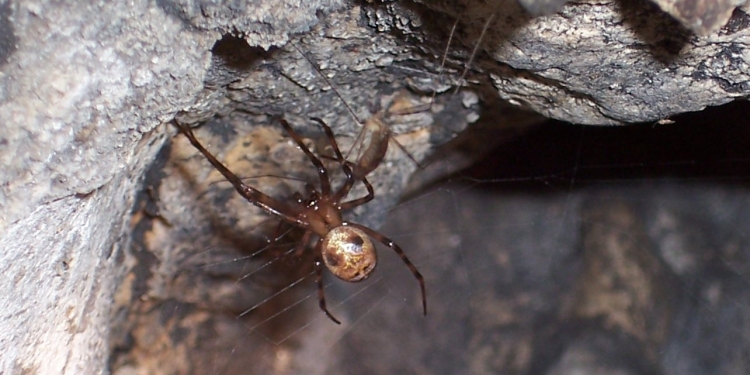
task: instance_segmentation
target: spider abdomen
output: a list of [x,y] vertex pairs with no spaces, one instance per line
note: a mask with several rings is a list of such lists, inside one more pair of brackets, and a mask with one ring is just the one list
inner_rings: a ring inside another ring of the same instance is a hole
[[374,245],[367,235],[359,229],[353,227],[339,226],[330,230],[323,240],[321,251],[323,260],[327,268],[336,276],[344,281],[353,282],[361,281],[367,278],[373,271],[377,263],[377,255]]

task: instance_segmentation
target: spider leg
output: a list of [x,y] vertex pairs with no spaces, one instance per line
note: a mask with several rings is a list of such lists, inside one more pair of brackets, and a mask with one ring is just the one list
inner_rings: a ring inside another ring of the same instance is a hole
[[283,231],[285,222],[283,221],[279,221],[273,233],[273,237],[269,239],[267,239],[268,245],[269,246],[275,246],[277,242],[283,238],[289,231]]
[[281,117],[276,117],[276,120],[278,120],[284,128],[286,132],[290,135],[312,163],[317,168],[320,181],[322,196],[329,196],[331,191],[330,182],[327,170],[319,158],[316,157],[302,141],[301,137],[293,130],[288,122]]
[[[347,178],[345,184],[335,193],[334,198],[336,202],[337,202],[344,198],[348,193],[357,179],[353,171],[356,167],[350,162],[345,160],[339,148],[331,129],[321,118],[311,117],[311,120],[318,122],[324,130],[333,150],[337,160],[341,165],[344,172]],[[364,175],[361,180],[366,187],[368,192],[367,196],[349,202],[343,203],[340,207],[340,209],[347,209],[361,205],[370,201],[374,198],[374,191],[371,185]]]
[[420,170],[425,169],[425,166],[418,161],[417,162],[416,158],[394,137],[389,138],[389,142],[393,142]]
[[395,242],[378,232],[365,226],[359,224],[348,222],[344,222],[342,225],[354,227],[361,230],[371,237],[377,240],[389,248],[393,249],[410,270],[419,283],[422,296],[423,314],[427,315],[426,295],[424,278],[414,265],[413,265],[404,252]]
[[366,186],[368,193],[366,196],[343,203],[340,206],[341,209],[344,210],[350,209],[364,204],[370,201],[374,198],[374,190],[372,186],[366,178],[363,178],[362,181],[365,186]]
[[315,265],[316,281],[318,289],[319,307],[331,320],[337,324],[341,324],[328,310],[326,306],[323,281],[322,278],[322,273],[323,263],[321,255],[321,246],[323,241],[321,238],[316,245],[315,250]]
[[[342,203],[338,206],[340,210],[347,210],[364,204],[374,199],[375,195],[373,187],[366,177],[359,178],[367,189],[367,194],[363,197]],[[335,198],[337,202],[344,198],[349,191],[351,186],[344,185],[336,194]],[[357,178],[351,174],[347,174],[347,182],[351,182],[352,186]],[[340,162],[344,166],[350,167],[350,171],[352,162],[346,161]],[[344,172],[347,172],[346,168]]]
[[351,189],[356,179],[354,178],[352,170],[349,163],[345,160],[339,148],[334,135],[331,129],[322,119],[314,117],[309,118],[318,123],[323,129],[331,145],[337,160],[340,164],[346,176],[346,180],[344,184],[335,194],[333,198],[336,202],[340,201]]
[[294,256],[297,257],[301,257],[313,233],[312,231],[306,230],[299,242],[296,244],[295,249]]
[[323,129],[331,145],[333,150],[336,157],[335,160],[342,162],[345,160],[339,148],[332,130],[322,119],[315,117],[310,117],[310,119],[318,123]]
[[299,213],[298,210],[286,204],[271,197],[252,187],[247,185],[236,175],[232,172],[206,149],[197,139],[189,127],[181,125],[177,121],[173,121],[182,133],[187,137],[191,144],[203,154],[213,166],[216,169],[230,182],[238,193],[251,203],[270,214],[280,218],[303,228],[307,228],[309,224],[298,217]]

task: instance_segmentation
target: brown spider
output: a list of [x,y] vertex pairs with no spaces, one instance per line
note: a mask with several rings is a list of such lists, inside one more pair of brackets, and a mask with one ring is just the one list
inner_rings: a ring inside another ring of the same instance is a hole
[[[366,279],[373,271],[377,262],[377,254],[370,238],[373,238],[395,251],[412,273],[419,283],[422,297],[423,313],[427,312],[424,278],[399,246],[389,238],[366,226],[343,220],[341,212],[365,204],[374,198],[374,190],[363,173],[354,174],[353,170],[367,168],[345,160],[335,140],[332,130],[321,120],[317,118],[311,119],[321,125],[334,151],[335,159],[341,166],[347,179],[337,191],[332,190],[328,171],[319,158],[310,151],[299,136],[282,117],[276,118],[310,160],[317,170],[320,182],[320,192],[311,186],[306,199],[298,199],[292,204],[280,201],[246,184],[215,157],[198,141],[189,127],[173,122],[187,138],[234,187],[240,195],[269,214],[281,220],[304,230],[302,238],[295,248],[297,255],[303,251],[314,234],[318,237],[314,250],[314,259],[320,309],[335,323],[341,323],[327,310],[322,280],[322,262],[336,277],[349,282],[357,282]],[[368,192],[366,196],[348,201],[342,202],[358,179],[364,184]]]

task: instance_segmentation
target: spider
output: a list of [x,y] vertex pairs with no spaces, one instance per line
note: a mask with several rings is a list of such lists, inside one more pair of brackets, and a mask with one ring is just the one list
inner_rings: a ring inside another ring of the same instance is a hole
[[[346,179],[338,190],[333,190],[328,171],[319,158],[310,151],[299,136],[283,118],[275,117],[308,158],[316,169],[319,177],[320,191],[316,190],[312,185],[307,185],[308,196],[304,199],[298,197],[293,204],[278,200],[246,184],[206,149],[197,139],[190,128],[175,121],[174,123],[196,149],[232,184],[239,194],[251,203],[278,219],[304,230],[301,240],[296,244],[295,253],[299,254],[303,252],[314,235],[318,237],[314,250],[314,262],[319,303],[320,308],[336,325],[341,323],[327,310],[322,279],[322,263],[339,279],[349,282],[357,282],[367,279],[377,264],[377,254],[371,238],[394,250],[418,281],[421,291],[423,314],[427,314],[425,285],[423,277],[404,252],[396,243],[382,234],[366,226],[343,220],[341,212],[367,203],[374,198],[374,191],[372,186],[362,173],[356,175],[352,170],[358,168],[357,164],[345,160],[328,125],[319,118],[310,118],[322,127],[332,147],[336,161],[340,164]],[[343,202],[356,181],[362,181],[368,192],[366,196]]]

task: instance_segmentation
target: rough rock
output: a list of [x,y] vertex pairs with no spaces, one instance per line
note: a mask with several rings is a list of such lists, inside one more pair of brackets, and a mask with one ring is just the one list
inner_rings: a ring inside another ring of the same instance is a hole
[[[94,373],[106,368],[110,352],[110,328],[126,320],[127,306],[140,299],[151,303],[166,295],[159,292],[176,272],[169,256],[180,244],[175,242],[151,255],[154,263],[137,262],[133,235],[142,208],[136,204],[146,172],[166,143],[181,153],[172,119],[195,125],[211,120],[220,128],[201,130],[222,158],[236,135],[246,136],[260,124],[273,127],[272,116],[283,115],[311,140],[316,134],[307,117],[323,117],[343,139],[355,139],[359,125],[311,64],[316,64],[361,120],[386,107],[403,91],[414,104],[427,102],[438,92],[430,111],[417,114],[411,123],[392,128],[420,158],[469,127],[462,143],[437,153],[438,177],[467,163],[503,137],[485,137],[489,130],[525,125],[538,118],[520,116],[514,105],[554,118],[586,124],[616,124],[656,120],[745,97],[748,92],[748,14],[736,8],[727,24],[718,31],[697,37],[651,3],[587,2],[568,3],[557,14],[531,18],[514,1],[471,1],[416,4],[403,2],[353,4],[340,1],[253,1],[229,5],[221,2],[149,2],[74,4],[29,0],[0,5],[0,124],[0,156],[3,172],[0,183],[0,267],[3,271],[0,342],[4,353],[0,367],[4,373]],[[376,172],[379,201],[358,214],[363,222],[374,226],[398,197],[415,165],[394,151],[387,161],[394,167]],[[163,200],[160,216],[176,216],[199,208],[169,205],[175,195],[197,196],[202,190],[189,190],[210,173],[205,169],[183,179],[178,192],[155,191],[156,201]],[[459,20],[445,65],[440,62],[454,21]],[[451,88],[459,86],[463,89],[453,97]],[[472,69],[461,79],[466,64]]]

